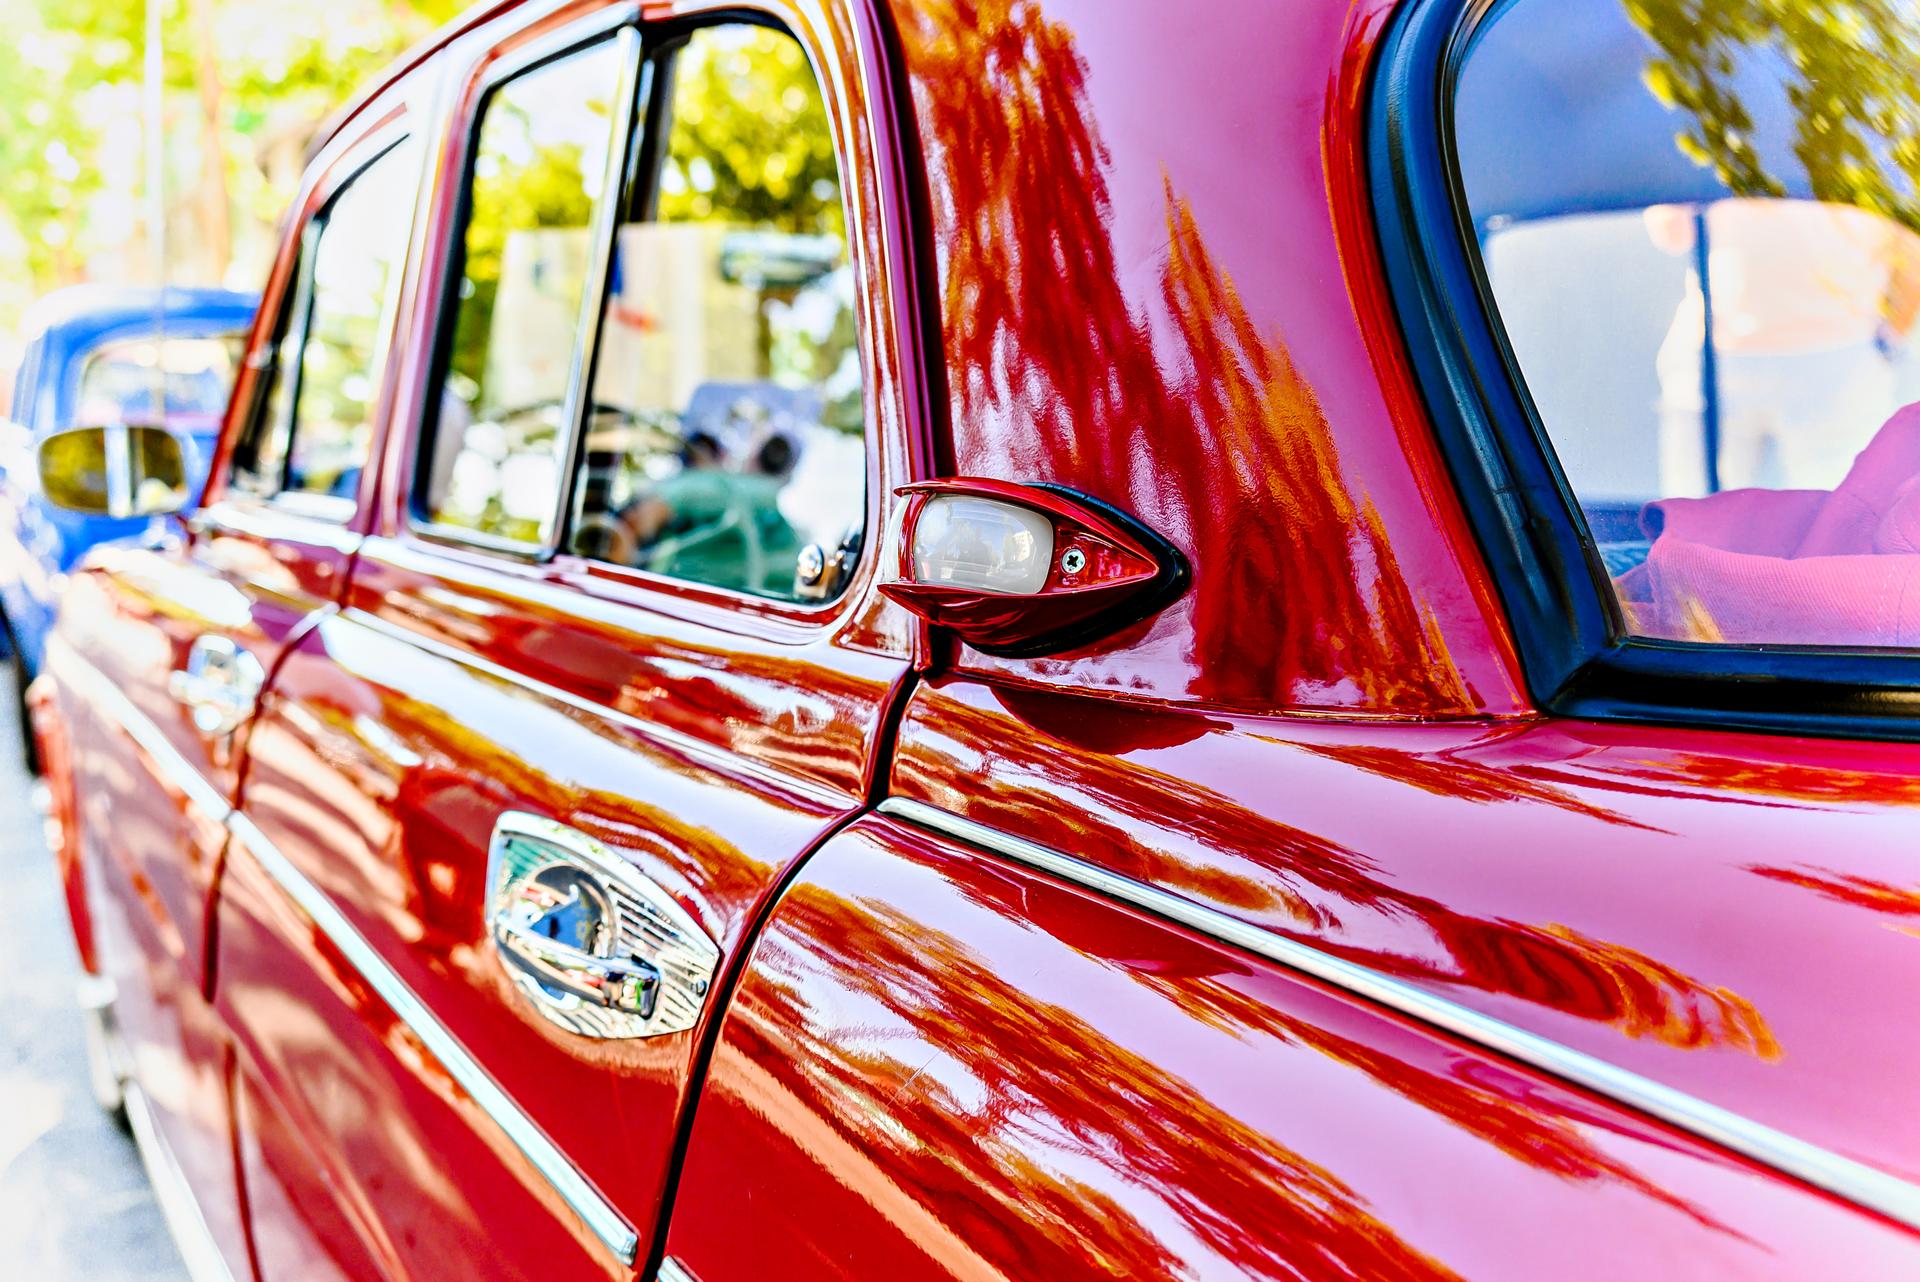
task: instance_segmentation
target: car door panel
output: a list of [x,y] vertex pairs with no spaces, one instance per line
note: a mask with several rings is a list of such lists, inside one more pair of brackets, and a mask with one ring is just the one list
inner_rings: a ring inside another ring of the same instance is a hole
[[1200,934],[944,835],[879,816],[860,820],[817,852],[782,896],[752,952],[723,1024],[691,1138],[666,1251],[684,1274],[705,1282],[845,1278],[939,1279],[1145,1277],[1333,1279],[1906,1276],[1920,1260],[1920,1246],[1899,1229],[1606,1102]]
[[171,692],[197,641],[215,637],[265,670],[322,602],[304,596],[275,561],[265,582],[246,571],[257,567],[220,538],[165,538],[148,547],[118,546],[96,551],[70,583],[61,631],[47,653],[63,750],[73,767],[67,841],[75,842],[96,972],[113,983],[113,1020],[161,1144],[204,1199],[203,1216],[231,1268],[245,1259],[225,1084],[225,1037],[207,1000],[209,910],[223,860],[244,724],[210,731],[193,722],[193,709]]
[[[260,855],[264,842],[256,836],[237,842],[222,898],[223,1014],[235,1031],[245,1114],[243,1156],[262,1278],[401,1279],[440,1276],[448,1260],[484,1258],[488,1276],[504,1278],[619,1278],[628,1272],[566,1207],[499,1126],[367,977],[366,966],[336,944],[340,935],[307,915]],[[607,1125],[605,1091],[568,1097],[571,1106]]]
[[[311,1129],[281,1091],[269,1095],[260,1083],[261,1069],[257,1063],[237,1064],[232,1087],[237,1166],[245,1192],[250,1242],[258,1278],[272,1277],[289,1282],[345,1282],[349,1279],[392,1275],[391,1252],[378,1253],[372,1244],[379,1241],[368,1213],[353,1214],[338,1195],[342,1174],[329,1153],[313,1153]],[[288,1160],[304,1152],[310,1156]]]
[[[905,661],[835,644],[756,646],[636,612],[603,608],[548,588],[542,597],[516,574],[470,566],[427,575],[436,559],[375,538],[363,549],[348,610],[327,619],[282,667],[252,735],[245,805],[250,828],[324,894],[402,984],[635,1234],[650,1233],[703,1028],[626,1042],[585,1039],[547,1022],[515,986],[491,939],[486,878],[494,829],[507,813],[539,815],[600,841],[670,896],[729,959],[792,860],[865,798],[860,745],[874,743]],[[411,1233],[383,1224],[404,1277],[425,1275],[448,1233],[478,1231],[449,1199],[484,1208],[512,1207],[521,1232],[493,1244],[501,1276],[596,1276],[617,1258],[602,1245],[562,1271],[549,1238],[591,1236],[580,1217],[505,1140],[499,1118],[395,1099],[390,1126],[315,1115],[313,1142],[352,1151],[344,1176],[385,1221],[405,1213],[408,1197],[382,1196],[367,1181],[424,1178],[423,1156],[448,1150],[448,1136],[419,1130],[440,1114],[475,1131],[460,1144],[492,1155],[445,1165],[431,1209],[449,1228]],[[406,1031],[387,1006],[355,1007],[294,977],[321,964],[309,934],[267,931],[237,898],[223,903],[221,1003],[253,1054],[280,1056],[281,1031],[250,1013],[307,1005],[338,1028],[274,1071],[288,1092],[311,1099],[362,1098],[364,1087],[336,1093],[330,1080],[431,1073],[380,1048]],[[231,861],[255,878],[258,862],[242,841]],[[368,1115],[387,1116],[389,1087],[381,1086]]]
[[[311,1218],[328,1235],[359,1239],[332,1253],[342,1277],[441,1277],[452,1243],[484,1239],[493,1275],[552,1279],[622,1276],[651,1249],[717,991],[780,882],[823,835],[869,802],[919,632],[874,589],[877,560],[843,544],[836,595],[770,600],[592,561],[527,539],[529,498],[461,509],[445,492],[430,506],[415,492],[438,482],[437,431],[460,447],[451,467],[467,479],[504,475],[509,431],[553,430],[583,385],[590,326],[561,400],[549,396],[562,352],[541,347],[495,405],[467,385],[495,372],[474,357],[439,290],[485,319],[490,297],[458,265],[431,260],[413,306],[400,401],[413,408],[384,441],[381,514],[355,557],[346,598],[280,666],[253,729],[230,881],[260,893],[222,899],[220,1000],[263,1110],[287,1098],[259,1136],[258,1164],[279,1175],[274,1196],[298,1218],[325,1181],[294,1187],[299,1147],[329,1148],[339,1208]],[[526,979],[500,945],[504,909],[492,881],[504,822],[561,834],[548,855],[577,873],[570,851],[597,851],[607,880],[645,888],[719,957],[689,1026],[667,1018],[631,1037],[590,1036],[553,1012],[579,996]],[[853,202],[858,265],[835,276],[861,304],[841,369],[860,371],[837,458],[849,506],[831,510],[877,537],[922,452],[909,344],[915,318],[889,295],[901,213],[863,174]],[[616,25],[628,11],[581,6],[475,35],[454,121],[454,145],[489,146],[488,121],[553,120],[581,150],[556,168],[564,180],[606,141],[580,123],[620,114],[577,109],[634,47]],[[465,245],[462,171],[448,164],[431,213],[462,254],[489,252]],[[588,242],[573,204],[547,224],[495,228],[516,244]],[[688,379],[721,390],[764,356],[756,346]],[[853,137],[875,127],[835,81],[831,116]],[[556,266],[537,290],[524,296],[544,307],[573,287]],[[490,178],[515,175],[527,148],[488,151]],[[500,223],[523,206],[497,201],[475,185],[472,205]],[[611,260],[615,220],[610,205],[591,230]],[[280,1265],[262,1259],[264,1282],[297,1267],[299,1232]],[[713,344],[759,342],[759,324],[714,333]],[[497,340],[503,353],[539,345],[521,327]],[[302,909],[287,922],[264,902],[270,890]],[[761,304],[734,281],[713,280],[731,299]],[[822,179],[805,190],[839,205],[838,188]],[[846,32],[807,28],[810,40],[839,41]],[[282,1035],[290,1009],[309,1031]],[[718,248],[724,227],[692,243]],[[780,64],[811,77],[805,57]]]
[[952,678],[921,690],[903,722],[894,791],[1143,880],[1424,989],[1891,1174],[1912,1178],[1913,1119],[1860,1108],[1889,1090],[1888,1068],[1920,1053],[1920,1035],[1904,1012],[1920,958],[1903,944],[1904,897],[1888,893],[1911,849],[1916,754],[1909,745],[1830,745],[1814,755],[1788,742],[1736,735],[1567,722],[1523,727],[1306,725],[1220,715],[1178,715]]

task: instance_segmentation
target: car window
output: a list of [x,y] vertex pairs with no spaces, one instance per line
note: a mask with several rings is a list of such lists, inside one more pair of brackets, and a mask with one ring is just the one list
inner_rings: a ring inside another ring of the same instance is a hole
[[1631,634],[1692,642],[1860,647],[1920,646],[1920,197],[1920,22],[1907,6],[1874,6],[1874,21],[1772,21],[1760,4],[1715,5],[1713,22],[1674,0],[1516,0],[1480,27],[1461,76],[1453,123],[1460,178],[1489,288],[1511,351]]
[[780,599],[823,599],[836,593],[857,550],[864,521],[866,469],[862,367],[840,175],[821,94],[803,50],[789,34],[761,26],[725,25],[699,29],[672,53],[656,90],[664,96],[655,169],[634,185],[631,207],[616,237],[585,434],[573,490],[569,548],[577,554],[674,577]]
[[294,290],[287,306],[262,408],[236,446],[232,475],[238,488],[263,496],[292,492],[353,498],[372,444],[373,423],[418,181],[418,152],[405,140],[382,153],[343,185],[304,232]]
[[558,514],[562,452],[567,446],[568,389],[593,251],[591,224],[606,181],[624,58],[611,41],[540,66],[492,90],[483,106],[472,165],[458,292],[429,463],[417,480],[416,503],[428,521],[536,546],[551,539]]
[[[188,338],[121,340],[102,345],[86,358],[79,376],[74,423],[85,426],[154,423],[163,416],[193,428],[212,428],[224,413],[247,334],[243,331],[222,335]],[[165,399],[162,414],[156,415],[156,400]]]

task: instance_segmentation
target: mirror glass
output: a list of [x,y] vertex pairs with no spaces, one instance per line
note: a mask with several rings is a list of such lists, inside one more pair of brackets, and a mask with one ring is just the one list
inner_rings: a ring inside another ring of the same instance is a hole
[[975,589],[996,594],[1034,595],[1044,588],[1052,561],[1055,540],[1053,524],[1045,514],[1016,504],[972,495],[952,494],[929,498],[919,515],[912,533],[913,572],[917,582]]
[[38,450],[38,466],[44,497],[54,505],[89,514],[122,517],[155,515],[181,510],[189,500],[184,452],[179,438],[165,429],[141,426],[84,427],[59,433],[42,440]]

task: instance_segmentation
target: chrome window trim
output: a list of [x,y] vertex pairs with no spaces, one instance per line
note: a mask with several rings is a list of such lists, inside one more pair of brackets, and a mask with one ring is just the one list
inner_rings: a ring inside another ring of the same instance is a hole
[[663,1258],[655,1274],[656,1282],[698,1282],[693,1274],[671,1256]]
[[128,1081],[123,1084],[123,1105],[126,1118],[165,1224],[191,1282],[235,1282],[234,1277],[204,1217],[198,1201],[170,1145],[156,1123],[150,1103],[137,1082]]
[[910,798],[888,797],[877,806],[881,813],[1050,874],[1280,965],[1631,1108],[1682,1131],[1904,1225],[1920,1229],[1920,1187],[1643,1076],[1181,896]]
[[469,1053],[334,904],[244,814],[233,808],[168,740],[158,726],[94,666],[56,636],[50,646],[50,668],[121,727],[152,760],[158,772],[251,852],[264,871],[324,935],[487,1116],[494,1122],[586,1226],[622,1263],[633,1264],[637,1254],[638,1234]]
[[226,824],[232,837],[252,853],[259,865],[364,979],[475,1103],[498,1127],[596,1237],[623,1263],[632,1265],[637,1255],[638,1233],[495,1081],[325,894],[241,811],[232,811]]
[[602,196],[593,211],[590,227],[591,249],[575,332],[575,346],[566,384],[554,506],[543,546],[551,557],[567,545],[582,447],[592,412],[592,380],[597,361],[617,240],[625,210],[626,177],[643,133],[648,98],[652,95],[651,62],[645,59],[639,30],[626,28],[615,37],[625,58],[616,90],[615,104],[624,105],[624,113],[614,124],[602,179]]

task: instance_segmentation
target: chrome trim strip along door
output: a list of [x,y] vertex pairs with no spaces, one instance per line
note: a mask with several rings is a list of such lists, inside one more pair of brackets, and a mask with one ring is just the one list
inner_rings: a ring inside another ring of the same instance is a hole
[[663,1259],[656,1273],[656,1282],[697,1282],[693,1275],[673,1257],[669,1256]]
[[[157,770],[254,854],[265,871],[324,934],[468,1094],[499,1127],[580,1218],[622,1263],[632,1264],[637,1252],[637,1233],[475,1061],[327,897],[245,816],[237,811],[167,739],[163,732],[116,685],[59,639],[61,669],[100,712],[114,721],[150,756]],[[153,1176],[158,1191],[162,1177]]]
[[918,801],[888,797],[877,807],[882,813],[1061,878],[1279,964],[1640,1111],[1667,1124],[1910,1227],[1920,1229],[1920,1187],[1584,1053],[1180,896]]
[[584,1223],[623,1263],[634,1263],[639,1242],[635,1230],[495,1082],[331,901],[241,812],[230,814],[228,829],[255,857],[260,865],[409,1028],[486,1115],[490,1117]]
[[199,1204],[163,1134],[158,1129],[146,1098],[136,1082],[127,1082],[124,1087],[124,1106],[127,1120],[168,1231],[180,1255],[191,1282],[234,1282],[233,1276],[203,1216]]

